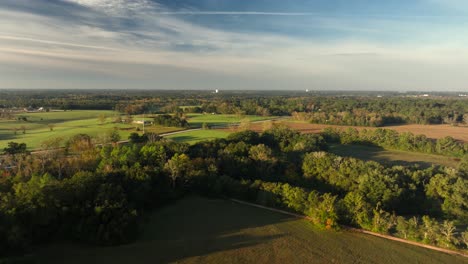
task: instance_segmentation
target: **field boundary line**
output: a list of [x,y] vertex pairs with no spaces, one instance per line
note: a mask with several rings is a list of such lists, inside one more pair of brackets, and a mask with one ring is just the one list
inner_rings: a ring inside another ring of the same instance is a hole
[[[452,255],[456,255],[468,258],[468,255],[464,253],[448,249],[441,248],[434,246],[412,241],[407,240],[400,238],[388,235],[381,234],[366,230],[346,226],[342,226],[346,230],[354,232],[361,233],[378,237],[403,243],[428,249],[445,253]],[[229,199],[230,201],[245,205],[246,205],[263,209],[292,216],[294,217],[312,221],[312,218],[304,215],[293,213],[279,209],[269,207],[261,205],[240,200],[236,199]]]

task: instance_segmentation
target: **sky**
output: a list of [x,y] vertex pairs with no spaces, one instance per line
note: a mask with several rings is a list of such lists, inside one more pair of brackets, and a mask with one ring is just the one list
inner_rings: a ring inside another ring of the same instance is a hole
[[378,90],[401,91],[468,91],[468,1],[462,0],[352,0],[84,0],[0,0],[0,89],[14,88],[93,89],[194,89],[285,90]]

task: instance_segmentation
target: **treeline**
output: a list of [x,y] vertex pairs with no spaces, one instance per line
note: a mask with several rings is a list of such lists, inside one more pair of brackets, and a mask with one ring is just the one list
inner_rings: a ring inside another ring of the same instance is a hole
[[[339,157],[325,152],[327,145],[321,135],[301,134],[278,125],[260,134],[250,131],[231,134],[228,138],[198,143],[192,146],[164,140],[157,137],[132,137],[133,144],[94,146],[89,136],[79,135],[68,142],[66,149],[49,148],[35,155],[19,152],[5,156],[1,162],[0,176],[0,255],[23,251],[33,245],[63,239],[103,245],[114,245],[130,241],[138,235],[139,224],[146,213],[190,191],[210,196],[234,197],[309,215],[316,225],[326,228],[337,228],[344,224],[384,233],[396,234],[413,239],[430,238],[425,242],[447,247],[467,248],[462,243],[463,238],[456,226],[465,226],[468,222],[468,162],[464,161],[458,170],[435,167],[422,170],[416,167],[386,167],[377,163]],[[413,235],[414,215],[417,220],[417,235]],[[433,223],[433,229],[426,229],[426,223]]]
[[[291,139],[295,133],[283,128],[275,128],[260,135],[250,132],[234,133],[227,141],[219,140],[196,145],[191,150],[191,156],[217,162],[217,175],[223,175],[230,178],[211,177],[211,181],[205,182],[201,185],[218,188],[224,184],[233,184],[232,190],[243,190],[236,197],[253,201],[259,201],[268,197],[272,199],[261,203],[273,206],[290,196],[298,199],[294,210],[308,215],[315,219],[318,215],[335,216],[330,218],[321,218],[320,225],[327,226],[326,222],[343,224],[356,226],[377,232],[396,233],[397,218],[400,222],[406,217],[417,215],[420,219],[445,219],[452,225],[456,223],[462,226],[468,223],[468,203],[465,198],[468,194],[468,161],[464,161],[458,170],[433,167],[426,169],[399,166],[387,167],[375,162],[367,162],[356,159],[339,157],[329,153],[317,150],[323,149],[322,140],[315,143],[315,150],[295,148],[298,144]],[[330,212],[311,212],[308,199],[310,192],[317,194],[313,204],[315,208],[321,208],[323,202],[329,203],[333,199],[336,203]],[[260,191],[268,191],[270,196],[263,193],[261,198],[246,190],[258,179],[272,184],[259,185]],[[283,183],[305,190],[294,189],[292,193],[284,193]],[[261,160],[255,155],[257,148],[265,148]],[[268,142],[265,138],[274,139]],[[458,244],[454,242],[450,246]]]
[[312,98],[305,110],[301,111],[292,112],[292,116],[299,120],[309,121],[315,123],[339,125],[362,126],[369,126],[376,127],[395,124],[449,124],[456,125],[460,124],[464,125],[468,124],[468,105],[465,99],[431,99],[399,97],[379,98],[358,98],[354,97],[343,98],[323,97],[321,98]]
[[317,123],[326,124],[377,127],[394,124],[441,124],[464,125],[468,124],[468,105],[464,99],[432,99],[397,97],[380,98],[366,97],[313,96],[309,97],[274,97],[244,98],[224,98],[219,101],[200,102],[198,107],[186,108],[187,111],[200,112],[213,112],[225,114],[274,115],[280,116],[285,115],[292,115],[295,119]]
[[353,144],[372,145],[379,146],[384,148],[418,152],[443,155],[449,156],[462,157],[468,154],[468,144],[466,143],[460,142],[449,136],[435,140],[428,138],[424,135],[416,135],[410,132],[397,133],[395,130],[385,129],[366,130],[368,129],[359,130],[352,128],[343,129],[335,128],[326,128],[322,133],[328,142],[337,142],[343,144]]
[[185,127],[183,128],[189,127],[188,121],[180,115],[171,116],[173,115],[162,114],[164,115],[157,115],[154,119],[154,124],[170,127]]
[[155,142],[144,146],[139,145],[94,147],[88,137],[82,135],[67,143],[67,149],[50,149],[35,155],[25,153],[10,155],[3,160],[0,174],[0,256],[22,253],[33,245],[65,239],[78,242],[102,245],[116,245],[132,241],[139,232],[139,224],[148,211],[182,195],[185,189],[180,186],[175,186],[168,174],[169,169],[164,166],[178,153],[186,152],[189,146],[170,142]]
[[180,112],[203,113],[274,116],[292,116],[299,120],[326,124],[379,127],[394,124],[441,124],[468,125],[468,108],[467,99],[455,97],[422,98],[406,97],[395,94],[389,94],[380,98],[374,93],[370,92],[366,94],[354,93],[349,96],[344,96],[339,93],[311,93],[307,94],[299,92],[246,92],[227,91],[217,94],[207,91],[82,91],[78,94],[67,91],[31,91],[11,92],[5,91],[0,98],[0,108],[25,107],[41,107],[65,109],[112,109],[128,115],[165,113],[172,114]]
[[275,183],[258,180],[252,182],[244,180],[240,181],[224,176],[217,179],[209,192],[223,196],[228,196],[271,207],[281,208],[308,216],[316,226],[326,229],[339,229],[341,224],[356,226],[375,232],[446,248],[468,248],[468,230],[459,232],[453,221],[446,220],[440,221],[427,215],[408,217],[398,216],[394,213],[390,213],[382,209],[378,205],[374,208],[369,208],[362,210],[363,205],[358,199],[356,204],[347,199],[341,199],[337,196],[329,193],[320,194],[316,191],[293,186],[287,183]]
[[379,127],[391,124],[403,124],[408,122],[402,117],[398,114],[385,114],[372,112],[364,109],[351,109],[353,110],[342,112],[324,112],[321,110],[317,112],[293,112],[292,117],[296,120],[303,121],[307,121],[312,123],[323,124],[343,125],[354,126],[360,126]]

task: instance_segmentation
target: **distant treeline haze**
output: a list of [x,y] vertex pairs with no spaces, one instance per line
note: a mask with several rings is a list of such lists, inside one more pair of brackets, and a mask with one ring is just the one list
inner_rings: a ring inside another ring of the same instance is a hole
[[248,93],[230,93],[216,94],[200,91],[170,92],[138,92],[110,91],[92,92],[76,94],[68,92],[43,91],[20,94],[16,93],[3,93],[0,102],[0,115],[10,116],[2,113],[1,108],[5,109],[29,107],[35,108],[40,107],[67,110],[85,109],[108,110],[115,110],[130,115],[148,113],[175,113],[179,112],[274,116],[292,116],[298,120],[326,124],[378,127],[393,124],[443,124],[468,125],[468,99],[460,97],[436,97],[422,98],[406,97],[394,95],[386,97],[378,97],[370,95],[339,96],[335,94],[329,95],[306,96],[295,93],[277,95],[266,92],[254,96]]

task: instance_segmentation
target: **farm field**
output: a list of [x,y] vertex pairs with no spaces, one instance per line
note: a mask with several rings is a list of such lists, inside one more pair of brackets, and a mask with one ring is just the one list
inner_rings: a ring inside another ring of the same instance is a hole
[[242,119],[247,119],[253,122],[258,121],[267,120],[275,118],[270,116],[258,116],[248,115],[244,116],[232,115],[226,115],[218,114],[220,115],[204,114],[189,114],[187,119],[190,125],[195,128],[201,127],[204,122],[211,126],[224,126],[226,125],[240,123]]
[[192,131],[189,131],[181,133],[179,133],[167,136],[165,137],[171,139],[177,142],[193,144],[202,141],[215,139],[220,138],[226,138],[229,134],[230,133],[225,131],[219,130],[196,130]]
[[[93,111],[81,110],[79,111],[53,112],[37,113],[30,113],[18,114],[17,116],[27,117],[27,121],[7,120],[0,120],[0,150],[7,146],[8,142],[13,141],[20,143],[26,143],[30,150],[40,148],[41,143],[52,138],[60,137],[65,140],[79,133],[87,134],[93,137],[98,137],[104,135],[117,128],[122,140],[127,139],[130,134],[137,131],[137,127],[142,128],[142,125],[135,124],[113,123],[112,120],[118,113],[111,111]],[[181,128],[166,127],[160,126],[147,126],[144,130],[157,133],[163,133],[181,130]],[[24,135],[20,128],[15,136],[13,129],[22,127],[26,127],[26,132]],[[107,118],[105,122],[101,124],[97,117],[104,114]],[[53,124],[53,131],[50,130],[48,124]]]
[[348,156],[368,161],[370,160],[385,164],[394,165],[403,165],[405,166],[418,164],[420,167],[425,168],[435,165],[440,165],[450,167],[457,167],[459,162],[457,158],[443,156],[420,153],[395,150],[389,150],[374,146],[352,145],[347,145],[333,144],[328,151],[340,156]]
[[167,206],[153,213],[140,237],[135,243],[114,247],[77,246],[72,244],[60,244],[45,246],[29,254],[30,263],[86,263],[90,264],[97,263],[166,263],[170,262],[185,263],[356,263],[448,263],[468,263],[466,258],[455,256],[363,234],[345,231],[340,232],[319,230],[307,221],[278,213],[222,200],[212,200],[196,197],[189,197]]
[[[412,124],[408,125],[390,126],[380,127],[386,129],[390,129],[395,130],[400,133],[403,132],[410,132],[414,134],[423,134],[430,138],[436,139],[445,137],[450,136],[456,139],[461,141],[468,142],[468,127],[459,126],[443,125],[419,125]],[[293,121],[282,121],[281,123],[286,125],[294,129],[303,133],[320,133],[324,129],[328,127],[341,128],[345,129],[350,127],[355,128],[359,130],[367,129],[373,130],[378,128],[372,127],[350,126],[343,126],[320,124],[313,124],[305,122],[299,121]],[[257,124],[253,124],[252,127],[255,131],[262,131],[262,126]]]

